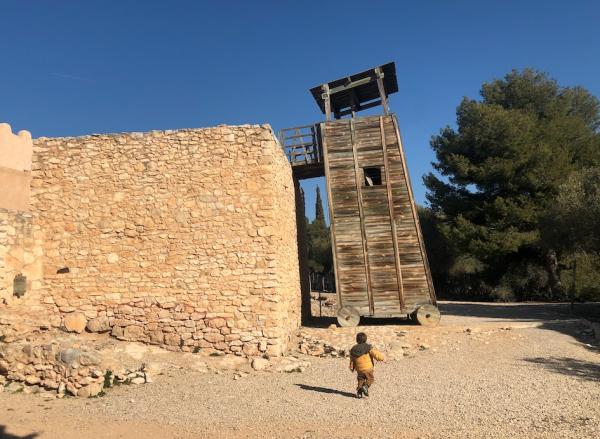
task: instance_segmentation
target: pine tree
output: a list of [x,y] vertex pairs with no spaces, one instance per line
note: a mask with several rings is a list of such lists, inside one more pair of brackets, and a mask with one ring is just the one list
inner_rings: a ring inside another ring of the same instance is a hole
[[[507,276],[530,263],[543,266],[544,255],[550,243],[544,242],[539,223],[556,201],[561,183],[572,173],[584,168],[600,165],[600,102],[582,87],[561,87],[544,73],[528,69],[521,72],[513,71],[502,79],[483,84],[481,91],[482,101],[465,98],[457,108],[457,129],[446,127],[430,141],[437,159],[433,167],[441,174],[442,178],[430,173],[423,178],[428,191],[427,198],[433,211],[441,221],[439,228],[452,247],[457,260],[467,260],[480,271],[483,279],[490,285],[497,285]],[[531,288],[530,284],[523,282],[524,288]]]

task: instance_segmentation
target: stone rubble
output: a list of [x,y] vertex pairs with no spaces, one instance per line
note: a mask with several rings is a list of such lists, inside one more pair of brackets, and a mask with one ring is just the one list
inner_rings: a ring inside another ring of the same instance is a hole
[[278,373],[303,372],[311,363],[294,356],[268,356],[248,358],[215,350],[201,350],[195,353],[168,352],[156,347],[116,340],[107,334],[65,334],[54,330],[42,330],[38,329],[14,336],[9,343],[0,341],[0,391],[34,393],[47,397],[61,398],[65,396],[90,397],[100,396],[108,389],[117,385],[136,385],[152,383],[155,376],[160,376],[170,369],[187,369],[202,373],[231,374],[235,380],[248,376],[250,372],[271,372]]

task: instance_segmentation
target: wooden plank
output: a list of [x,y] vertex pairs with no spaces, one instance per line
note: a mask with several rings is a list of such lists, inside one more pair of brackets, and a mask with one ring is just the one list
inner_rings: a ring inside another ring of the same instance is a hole
[[347,90],[352,89],[361,85],[366,84],[374,80],[373,79],[372,77],[366,77],[358,80],[353,81],[349,78],[347,78],[347,82],[346,83],[339,86],[337,86],[331,89],[331,94],[339,93],[339,92]]
[[[375,101],[360,105],[357,107],[357,111],[359,111],[375,107],[383,104],[381,100],[377,100]],[[349,110],[343,110],[339,112],[339,116],[343,116],[353,113],[352,109],[347,109]]]
[[[299,133],[301,134],[297,134],[289,136],[285,136],[285,140],[296,139],[296,138],[313,137],[313,133]],[[301,128],[297,128],[299,129],[291,129],[296,131]],[[310,141],[309,143],[311,143]]]
[[414,223],[416,230],[423,264],[429,289],[429,296],[432,304],[436,305],[436,297],[430,271],[427,255],[425,250],[415,202],[412,191],[412,187],[403,150],[402,140],[398,124],[395,115],[391,116],[395,131],[398,143],[398,151],[400,155],[403,169],[407,186],[411,209]]
[[393,249],[394,247],[395,264],[398,286],[398,295],[400,306],[400,311],[403,312],[405,307],[404,302],[404,289],[400,257],[399,253],[393,202],[391,182],[389,172],[389,165],[383,117],[380,117],[380,122],[381,138],[384,161],[384,167],[386,183],[386,188],[392,237]]
[[[322,139],[322,144],[323,150],[326,186],[327,193],[330,223],[330,232],[332,247],[332,251],[334,266],[334,275],[335,277],[338,309],[343,306],[342,291],[342,287],[339,281],[339,270],[337,253],[337,249],[333,206],[332,204],[333,200],[331,190],[329,163],[327,145],[327,136],[323,134]],[[322,132],[325,134],[325,130],[322,125]]]
[[354,161],[355,178],[357,191],[357,196],[360,219],[361,232],[363,248],[363,254],[365,266],[365,272],[367,284],[367,289],[369,308],[371,315],[374,313],[374,308],[369,266],[368,251],[364,221],[364,216],[362,200],[362,189],[361,191],[362,181],[358,165],[357,150],[355,142],[354,119],[350,119],[350,126],[351,144],[353,153]]

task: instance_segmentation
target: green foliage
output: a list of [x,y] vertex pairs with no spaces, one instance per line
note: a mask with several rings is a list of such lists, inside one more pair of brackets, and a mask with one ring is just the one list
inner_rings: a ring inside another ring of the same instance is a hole
[[543,228],[545,240],[563,251],[561,261],[564,268],[560,274],[561,283],[569,292],[572,300],[600,300],[600,167],[593,167],[573,172],[559,188],[559,193],[556,200],[545,219]]
[[113,375],[112,371],[108,370],[105,373],[104,377],[103,388],[108,388],[112,387],[114,379],[113,380]]
[[[437,158],[433,164],[439,175],[430,173],[423,178],[428,191],[427,196],[435,222],[434,228],[423,222],[427,246],[432,242],[436,248],[430,261],[438,289],[449,288],[462,291],[472,291],[477,285],[491,294],[501,288],[508,289],[521,299],[540,298],[560,298],[565,289],[551,279],[556,279],[555,268],[544,259],[549,250],[554,249],[560,258],[577,248],[598,251],[598,237],[599,223],[598,167],[600,163],[600,102],[582,87],[561,87],[544,73],[527,69],[521,72],[514,70],[502,79],[482,84],[480,101],[464,98],[457,109],[457,129],[446,127],[430,141]],[[589,214],[581,215],[592,204]]]
[[496,302],[512,302],[516,300],[516,298],[512,290],[508,287],[502,285],[497,288],[491,293],[491,299]]
[[312,271],[326,273],[331,270],[333,262],[331,243],[330,230],[325,221],[324,212],[319,188],[317,185],[316,193],[315,218],[313,222],[309,222],[306,218],[307,228],[309,266]]
[[587,300],[600,301],[600,255],[596,253],[577,252],[564,257],[564,261],[566,268],[561,271],[561,282],[569,292],[570,298],[575,301],[583,301]]
[[558,300],[565,299],[562,294],[562,289],[551,289],[549,281],[549,274],[545,267],[534,262],[516,264],[508,269],[501,279],[499,289],[505,289],[511,291],[514,297],[519,300]]
[[559,187],[558,196],[545,217],[543,224],[544,238],[554,246],[570,253],[583,251],[592,252],[600,250],[600,166],[574,171]]

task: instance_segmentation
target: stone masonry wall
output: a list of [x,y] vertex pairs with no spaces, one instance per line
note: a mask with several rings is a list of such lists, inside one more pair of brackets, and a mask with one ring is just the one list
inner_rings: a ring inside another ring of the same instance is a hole
[[261,354],[280,355],[285,349],[291,333],[299,324],[300,299],[293,182],[290,167],[269,126],[222,126],[217,128],[89,136],[74,138],[39,138],[34,143],[32,194],[33,227],[44,231],[44,276],[41,301],[50,310],[52,325],[65,325],[74,330],[109,331],[118,338],[152,343],[186,351],[208,348],[250,356]]
[[[0,306],[8,306],[16,304],[24,305],[29,310],[33,312],[42,312],[43,307],[40,306],[43,272],[43,234],[39,225],[32,225],[32,215],[28,213],[4,209],[0,209]],[[13,293],[14,280],[17,275],[22,275],[26,277],[27,293],[21,298],[15,297]]]

